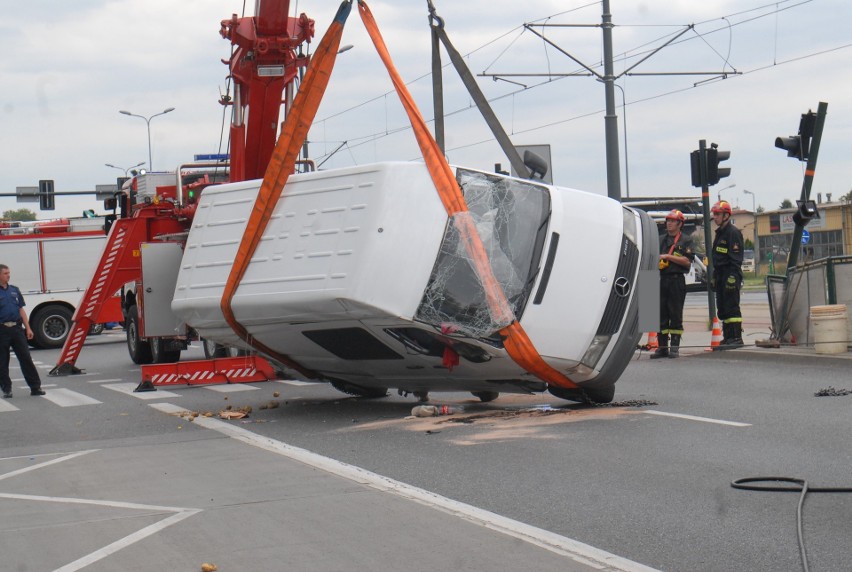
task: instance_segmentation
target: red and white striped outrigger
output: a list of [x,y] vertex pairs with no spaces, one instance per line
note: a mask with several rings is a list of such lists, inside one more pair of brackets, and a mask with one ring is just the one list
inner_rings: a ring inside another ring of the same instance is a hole
[[262,357],[254,355],[245,356],[173,363],[141,365],[142,381],[134,391],[155,391],[157,386],[196,385],[201,385],[227,383],[243,383],[268,381],[276,378],[274,370],[270,363]]

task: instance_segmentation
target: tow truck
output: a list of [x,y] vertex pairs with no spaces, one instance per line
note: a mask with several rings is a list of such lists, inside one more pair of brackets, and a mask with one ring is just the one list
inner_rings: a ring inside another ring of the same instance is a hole
[[[657,254],[657,232],[650,216],[602,196],[532,180],[447,165],[416,110],[408,108],[427,163],[389,163],[294,174],[297,156],[331,70],[351,3],[345,0],[311,60],[300,47],[314,36],[314,22],[305,16],[288,17],[289,2],[258,0],[254,17],[224,20],[220,32],[235,47],[229,65],[236,89],[221,102],[232,107],[229,183],[219,185],[208,165],[188,165],[172,174],[151,174],[134,178],[120,198],[123,215],[110,228],[109,242],[62,353],[52,375],[72,374],[89,326],[98,316],[103,292],[125,285],[123,300],[129,353],[137,364],[175,362],[188,342],[196,337],[258,355],[250,370],[271,363],[278,375],[328,382],[346,394],[379,398],[391,388],[423,398],[431,391],[468,391],[487,402],[504,392],[546,392],[571,400],[609,402],[642,333],[638,326],[640,290],[646,275],[653,275]],[[214,363],[184,362],[170,370],[142,368],[143,385],[233,381]],[[367,4],[358,2],[358,10],[381,54],[383,44]],[[383,57],[404,102],[412,102],[385,52]],[[294,78],[309,66],[296,98],[292,98]],[[278,118],[282,100],[288,114],[278,138]]]

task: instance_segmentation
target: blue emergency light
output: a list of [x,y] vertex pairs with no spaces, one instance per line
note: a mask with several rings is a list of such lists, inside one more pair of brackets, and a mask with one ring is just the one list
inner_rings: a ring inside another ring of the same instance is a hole
[[229,153],[220,153],[218,154],[198,154],[194,155],[194,161],[229,161]]

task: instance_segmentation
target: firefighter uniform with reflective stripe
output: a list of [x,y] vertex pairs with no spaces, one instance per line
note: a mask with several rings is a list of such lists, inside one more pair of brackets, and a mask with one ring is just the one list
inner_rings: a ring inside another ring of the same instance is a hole
[[[683,335],[683,310],[686,294],[685,275],[690,271],[687,267],[674,263],[661,264],[660,275],[660,302],[661,320],[660,333],[664,335],[669,334]],[[671,254],[688,258],[691,264],[694,258],[693,243],[690,237],[681,234],[677,243],[672,247],[675,237],[666,234],[660,245],[660,254],[667,254],[671,249]]]
[[716,297],[718,317],[723,324],[724,334],[723,345],[725,340],[741,340],[742,324],[742,316],[740,308],[740,290],[743,277],[742,272],[743,253],[744,249],[742,233],[728,219],[722,226],[717,227],[712,250],[712,257],[714,269],[714,286]]
[[665,218],[666,231],[660,242],[659,268],[660,272],[660,329],[658,337],[660,346],[651,357],[651,359],[679,357],[679,349],[683,328],[683,310],[686,294],[685,276],[688,272],[694,258],[693,243],[690,237],[682,232],[685,217],[681,211],[674,209]]

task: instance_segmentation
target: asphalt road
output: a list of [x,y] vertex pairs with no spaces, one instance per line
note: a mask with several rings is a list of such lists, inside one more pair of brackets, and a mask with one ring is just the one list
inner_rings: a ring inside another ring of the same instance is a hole
[[[852,396],[815,397],[813,393],[828,386],[852,389],[847,360],[738,352],[701,353],[674,360],[651,361],[642,353],[618,383],[616,399],[655,402],[641,407],[584,408],[546,395],[505,395],[486,405],[466,394],[432,394],[433,402],[465,408],[459,415],[412,419],[413,398],[394,394],[378,401],[350,398],[325,385],[276,382],[210,387],[179,387],[145,394],[130,392],[140,378],[117,334],[105,334],[85,348],[78,364],[86,375],[45,379],[47,399],[27,396],[22,380],[15,381],[15,399],[0,403],[0,554],[4,570],[199,570],[202,562],[213,562],[225,570],[592,570],[591,561],[613,570],[787,571],[801,569],[796,539],[796,494],[734,490],[733,479],[768,475],[805,478],[811,486],[852,486],[849,402]],[[852,497],[848,494],[809,494],[804,507],[804,535],[812,571],[848,569]],[[223,421],[202,416],[228,408],[253,407],[246,419]],[[59,351],[38,351],[33,356],[49,370]],[[174,411],[200,413],[195,421]]]

